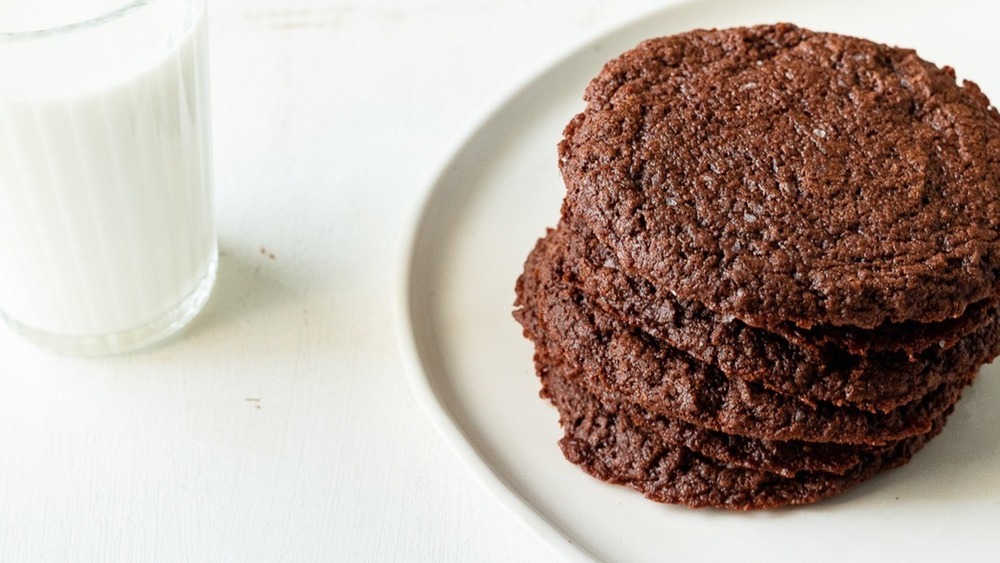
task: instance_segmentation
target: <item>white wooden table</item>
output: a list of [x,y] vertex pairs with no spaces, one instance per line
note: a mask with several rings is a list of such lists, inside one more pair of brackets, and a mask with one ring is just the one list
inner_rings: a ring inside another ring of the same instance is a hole
[[547,561],[553,553],[481,489],[436,434],[409,393],[396,345],[392,304],[402,226],[436,170],[479,118],[522,82],[583,41],[653,8],[664,0],[408,0],[212,0],[210,4],[217,208],[221,254],[218,286],[204,313],[175,342],[135,355],[97,360],[56,356],[26,344],[3,327],[0,336],[0,561],[336,560],[341,561]]

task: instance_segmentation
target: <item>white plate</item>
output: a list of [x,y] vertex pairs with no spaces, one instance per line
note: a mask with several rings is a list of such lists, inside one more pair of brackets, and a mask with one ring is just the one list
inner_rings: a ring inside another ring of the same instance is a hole
[[1000,4],[947,2],[704,2],[671,7],[588,43],[518,91],[467,138],[430,188],[427,199],[415,218],[403,263],[398,306],[401,345],[415,395],[451,446],[494,495],[562,554],[620,561],[702,560],[779,561],[850,560],[854,561],[981,560],[1000,551],[1000,368],[987,367],[943,432],[907,466],[879,476],[834,499],[809,507],[752,513],[694,510],[652,503],[631,490],[599,483],[563,459],[556,442],[560,436],[555,408],[538,398],[530,347],[511,316],[514,282],[534,241],[557,221],[563,189],[556,165],[555,147],[565,123],[582,107],[581,92],[603,62],[645,38],[694,28],[784,21],[914,47],[927,59],[955,66],[961,76],[973,76],[993,99],[1000,99],[1000,75],[992,58],[1000,49],[994,24],[1000,20]]

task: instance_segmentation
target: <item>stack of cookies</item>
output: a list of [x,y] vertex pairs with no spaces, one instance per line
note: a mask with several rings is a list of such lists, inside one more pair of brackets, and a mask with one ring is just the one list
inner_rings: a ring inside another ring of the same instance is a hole
[[560,221],[534,248],[517,283],[516,317],[535,346],[535,363],[545,396],[558,408],[565,437],[559,442],[566,457],[603,481],[627,485],[660,502],[742,509],[809,503],[842,491],[882,470],[901,465],[942,429],[963,389],[1000,350],[1000,116],[973,82],[956,83],[953,71],[924,61],[913,52],[849,37],[780,25],[694,32],[648,41],[608,63],[585,91],[586,109],[568,124],[558,154],[567,192]]

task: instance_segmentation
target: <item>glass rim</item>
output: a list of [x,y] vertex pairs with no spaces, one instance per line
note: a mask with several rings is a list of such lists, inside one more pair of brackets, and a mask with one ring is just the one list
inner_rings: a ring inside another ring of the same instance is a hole
[[0,31],[0,43],[7,42],[26,41],[70,34],[97,27],[121,19],[138,10],[156,1],[157,0],[130,0],[117,7],[96,16],[65,24],[35,30],[15,31]]

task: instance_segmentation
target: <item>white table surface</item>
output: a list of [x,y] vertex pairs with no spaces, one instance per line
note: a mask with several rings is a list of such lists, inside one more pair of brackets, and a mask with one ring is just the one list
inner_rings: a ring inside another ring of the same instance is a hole
[[213,0],[210,20],[218,229],[221,249],[219,281],[208,307],[179,339],[140,354],[97,360],[57,356],[27,344],[2,327],[0,335],[0,561],[220,561],[548,561],[554,554],[480,487],[435,432],[409,392],[395,340],[392,301],[403,226],[438,168],[477,120],[525,80],[585,40],[663,4],[665,0],[362,0]]

